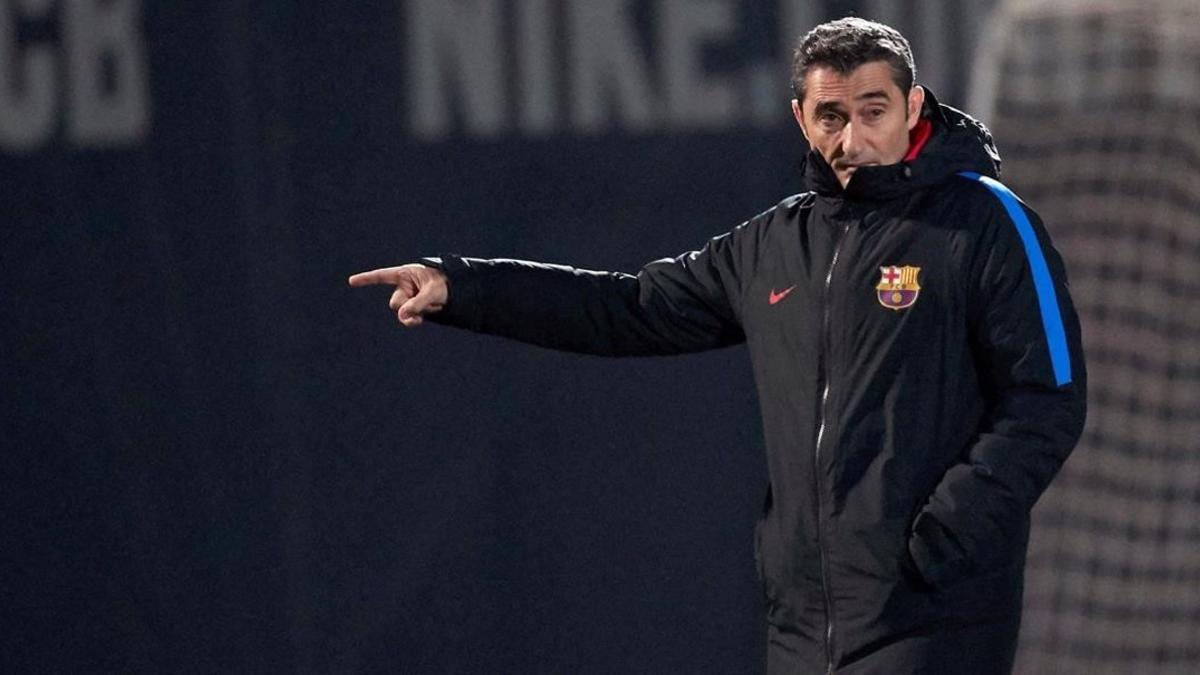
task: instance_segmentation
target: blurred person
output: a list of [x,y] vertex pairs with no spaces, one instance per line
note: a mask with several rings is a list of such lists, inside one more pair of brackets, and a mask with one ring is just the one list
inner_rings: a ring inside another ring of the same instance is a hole
[[1079,328],[1060,258],[1037,215],[998,181],[1000,157],[985,126],[914,84],[915,69],[908,41],[890,26],[850,17],[818,26],[801,38],[793,56],[791,111],[810,147],[801,176],[807,189],[687,254],[646,264],[636,275],[514,260],[487,260],[451,255],[355,274],[349,285],[395,285],[389,305],[404,327],[430,321],[561,350],[613,356],[678,354],[747,343],[760,399],[770,481],[754,541],[767,618],[767,668],[769,673],[1010,673],[1019,626],[1030,510],[1077,442],[1085,417],[1085,378]]

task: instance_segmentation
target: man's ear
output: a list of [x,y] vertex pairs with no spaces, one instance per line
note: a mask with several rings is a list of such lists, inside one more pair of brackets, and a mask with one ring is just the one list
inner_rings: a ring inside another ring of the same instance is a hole
[[920,118],[925,96],[925,90],[919,85],[914,85],[910,90],[907,99],[907,127],[910,131],[915,127]]
[[808,133],[804,123],[804,116],[800,102],[796,99],[792,99],[791,104],[793,115],[805,138],[806,142],[810,142]]

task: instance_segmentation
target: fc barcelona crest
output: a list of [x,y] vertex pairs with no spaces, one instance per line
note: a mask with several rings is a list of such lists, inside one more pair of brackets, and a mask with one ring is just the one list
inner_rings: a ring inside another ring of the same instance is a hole
[[881,268],[881,279],[877,287],[877,296],[880,303],[885,307],[895,310],[907,308],[914,304],[920,292],[918,277],[921,268],[909,266],[890,266]]

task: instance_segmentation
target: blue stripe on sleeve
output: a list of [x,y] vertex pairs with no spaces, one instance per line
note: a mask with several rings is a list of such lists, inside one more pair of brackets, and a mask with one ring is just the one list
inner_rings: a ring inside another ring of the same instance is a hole
[[1037,294],[1044,331],[1047,339],[1052,364],[1058,387],[1067,384],[1072,381],[1070,358],[1065,336],[1065,332],[1054,286],[1044,255],[1034,230],[1017,196],[999,181],[973,172],[960,172],[960,176],[979,182],[991,191],[1001,202],[1019,232],[1031,270]]

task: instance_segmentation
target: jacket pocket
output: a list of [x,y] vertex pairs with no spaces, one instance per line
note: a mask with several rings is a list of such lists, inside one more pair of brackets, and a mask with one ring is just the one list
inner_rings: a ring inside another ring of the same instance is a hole
[[925,584],[935,589],[944,589],[964,579],[972,573],[973,566],[959,537],[940,521],[928,512],[922,512],[917,516],[908,539],[908,554],[915,570]]
[[774,556],[771,562],[775,564],[769,564],[768,557],[771,552],[767,550],[769,543],[775,541],[774,537],[768,538],[765,533],[772,510],[773,500],[771,488],[768,484],[761,515],[755,527],[754,534],[754,553],[757,573],[764,602],[770,608],[777,600],[774,580],[771,575],[777,570],[778,558]]

